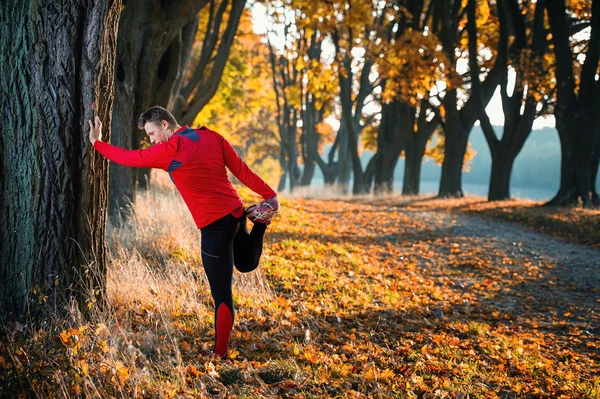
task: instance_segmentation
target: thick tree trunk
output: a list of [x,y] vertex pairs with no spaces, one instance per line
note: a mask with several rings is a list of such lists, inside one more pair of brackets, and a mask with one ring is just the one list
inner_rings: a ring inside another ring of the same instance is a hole
[[[592,204],[595,206],[600,206],[600,197],[597,191],[596,187],[596,183],[598,176],[599,169],[600,163],[600,138],[596,137],[595,149],[593,155],[591,165],[591,175],[592,197]],[[598,132],[596,132],[596,136],[598,136]]]
[[[131,53],[128,42],[119,35],[117,43],[117,56],[114,87],[116,99],[113,110],[111,130],[111,144],[127,149],[139,148],[138,144],[134,144],[134,137],[138,137],[134,117],[135,95],[134,90],[136,83],[134,73],[136,60]],[[118,226],[122,221],[127,219],[130,204],[135,203],[136,187],[136,174],[133,168],[122,166],[114,162],[110,162],[109,194],[109,216],[113,224]],[[132,13],[123,13],[125,17]],[[121,25],[125,24],[122,17]]]
[[563,206],[577,203],[581,193],[577,185],[577,180],[576,176],[577,170],[577,151],[574,134],[576,127],[568,128],[564,122],[560,122],[558,117],[556,127],[559,135],[561,150],[561,169],[559,190],[555,196],[548,203],[548,205],[557,206]]
[[379,173],[376,175],[374,192],[378,194],[387,193],[392,193],[394,190],[393,184],[394,182],[394,170],[397,164],[398,159],[400,154],[396,155],[385,154],[381,156],[383,166],[380,169]]
[[[427,140],[421,140],[415,143],[408,142],[405,152],[405,165],[403,187],[402,195],[419,195],[420,191],[420,181],[422,162],[424,156]],[[422,135],[425,133],[419,133]]]
[[555,108],[556,125],[561,142],[561,179],[558,194],[548,203],[552,205],[570,205],[580,200],[586,205],[595,203],[593,175],[598,172],[592,170],[594,162],[594,152],[597,142],[597,120],[593,113],[597,108],[596,89],[596,73],[600,56],[600,2],[592,2],[591,31],[584,62],[579,75],[579,87],[577,91],[572,61],[574,56],[571,49],[566,8],[564,2],[548,1],[546,7],[554,44],[556,59],[557,101]]
[[300,186],[309,186],[311,183],[316,168],[316,164],[314,160],[310,159],[306,159],[305,162],[304,167],[300,181]]
[[348,134],[349,134],[348,130],[345,126],[345,122],[342,122],[341,133],[338,154],[338,159],[339,171],[337,184],[342,194],[349,194],[350,190],[350,184],[352,169],[352,162],[350,154]]
[[88,139],[88,120],[94,117],[93,102],[98,104],[98,114],[105,124],[104,134],[109,137],[113,95],[113,74],[120,1],[98,0],[85,7],[78,1],[23,1],[4,2],[0,8],[0,77],[0,92],[2,96],[0,151],[2,159],[0,210],[1,229],[0,248],[0,319],[25,320],[29,316],[43,316],[55,309],[62,309],[63,302],[74,298],[84,313],[88,312],[88,304],[104,301],[106,271],[105,229],[107,196],[107,161],[91,148]]
[[420,181],[422,161],[425,153],[427,144],[431,138],[439,123],[437,117],[427,122],[427,112],[422,108],[426,107],[425,102],[421,102],[421,109],[417,121],[417,132],[410,132],[410,136],[406,139],[405,150],[405,165],[403,187],[402,195],[419,195],[420,191]]
[[488,194],[488,201],[493,201],[509,199],[510,197],[510,181],[513,167],[516,156],[518,153],[511,152],[505,145],[500,145],[492,154],[492,162],[490,182]]
[[464,129],[460,124],[454,125],[447,123],[445,130],[445,135],[444,158],[442,165],[442,170],[439,194],[440,197],[463,197],[462,184],[462,170],[468,142],[469,132]]
[[398,159],[404,147],[404,142],[401,130],[409,125],[412,133],[412,124],[409,120],[408,106],[397,100],[382,106],[381,123],[379,129],[377,141],[378,143],[377,153],[378,155],[375,161],[374,174],[375,179],[374,192],[379,193],[393,192],[394,169]]
[[287,175],[288,175],[287,171],[286,152],[285,146],[283,142],[284,141],[280,142],[280,152],[279,161],[281,170],[281,174],[279,180],[278,186],[278,190],[276,191],[280,192],[284,190],[285,188]]

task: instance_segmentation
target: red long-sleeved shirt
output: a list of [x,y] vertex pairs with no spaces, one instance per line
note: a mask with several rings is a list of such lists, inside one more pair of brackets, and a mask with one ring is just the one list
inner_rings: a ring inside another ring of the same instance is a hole
[[219,134],[206,128],[192,129],[185,125],[175,132],[168,141],[140,150],[128,150],[97,140],[93,147],[110,160],[122,165],[143,168],[158,168],[167,171],[189,209],[198,228],[203,227],[230,213],[240,217],[243,212],[243,203],[227,176],[226,167],[245,185],[265,199],[276,196],[276,192],[270,187],[244,163],[226,139]]

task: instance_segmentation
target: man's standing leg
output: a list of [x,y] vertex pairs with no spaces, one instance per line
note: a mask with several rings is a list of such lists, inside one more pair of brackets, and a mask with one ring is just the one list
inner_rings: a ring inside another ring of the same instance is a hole
[[210,286],[215,305],[215,342],[214,353],[221,357],[226,356],[234,317],[234,309],[232,295],[233,253],[233,241],[240,222],[230,214],[201,229],[201,247],[203,264]]

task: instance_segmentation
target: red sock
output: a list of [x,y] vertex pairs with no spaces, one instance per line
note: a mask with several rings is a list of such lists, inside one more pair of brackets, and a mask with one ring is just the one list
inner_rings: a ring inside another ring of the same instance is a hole
[[229,340],[233,322],[233,316],[231,311],[225,303],[221,303],[216,313],[215,328],[216,328],[215,347],[214,353],[221,357],[225,356],[227,352]]

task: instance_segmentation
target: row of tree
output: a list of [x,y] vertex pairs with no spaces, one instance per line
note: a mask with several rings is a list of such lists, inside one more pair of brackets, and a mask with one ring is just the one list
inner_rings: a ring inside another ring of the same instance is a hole
[[[492,155],[489,200],[509,199],[510,179],[514,162],[531,131],[536,118],[554,113],[561,143],[562,160],[560,189],[551,204],[563,205],[582,200],[584,204],[599,203],[595,182],[600,160],[600,125],[595,117],[598,105],[595,94],[600,86],[597,78],[600,5],[589,0],[566,1],[482,0],[452,0],[338,1],[314,2],[287,0],[270,3],[270,14],[276,28],[267,38],[277,106],[277,124],[281,143],[280,158],[284,170],[279,187],[309,185],[316,166],[321,169],[326,183],[335,184],[348,191],[353,176],[353,194],[392,191],[394,167],[402,154],[406,160],[403,194],[418,194],[421,164],[431,138],[435,131],[441,134],[442,166],[439,196],[462,196],[462,173],[468,150],[469,133],[476,122],[480,121]],[[325,159],[318,153],[320,123],[334,113],[341,126]],[[485,109],[493,94],[499,86],[505,121],[502,136],[495,135]],[[361,142],[369,144],[375,153],[364,169],[360,161]],[[302,172],[298,165],[299,158],[304,165]]]

